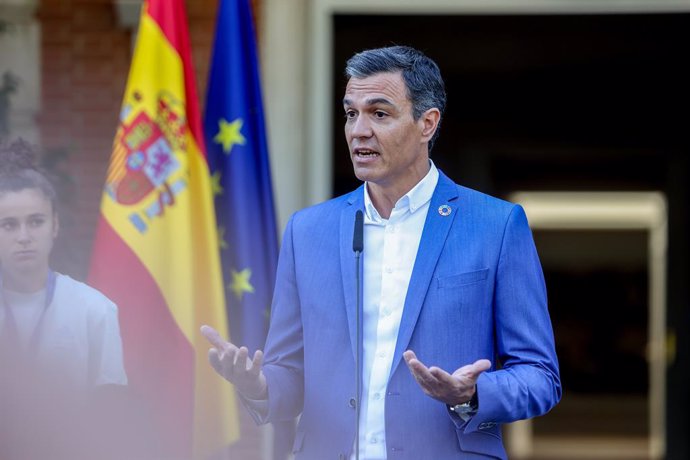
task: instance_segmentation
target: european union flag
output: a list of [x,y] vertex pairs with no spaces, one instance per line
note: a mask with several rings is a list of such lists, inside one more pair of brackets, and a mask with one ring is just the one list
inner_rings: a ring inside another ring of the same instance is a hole
[[212,180],[219,233],[219,241],[228,309],[230,340],[235,344],[248,346],[251,355],[256,349],[263,349],[266,335],[277,261],[278,243],[259,77],[254,23],[249,0],[222,0],[219,5],[214,46],[210,70],[204,122],[204,132]]

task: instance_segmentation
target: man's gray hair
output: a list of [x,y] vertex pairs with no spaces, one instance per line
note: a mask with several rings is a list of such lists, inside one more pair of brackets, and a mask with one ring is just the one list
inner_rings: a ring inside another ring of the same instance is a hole
[[413,48],[405,46],[393,46],[389,47],[366,50],[356,54],[347,61],[345,72],[346,78],[365,78],[379,73],[396,72],[401,72],[408,92],[407,96],[411,102],[413,119],[417,121],[424,112],[432,108],[437,108],[441,114],[437,128],[429,143],[430,151],[439,134],[441,120],[446,104],[446,97],[445,86],[437,64],[423,53]]

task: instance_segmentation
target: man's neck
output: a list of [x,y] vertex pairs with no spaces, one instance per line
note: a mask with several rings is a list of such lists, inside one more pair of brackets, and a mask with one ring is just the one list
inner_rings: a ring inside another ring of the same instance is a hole
[[385,219],[389,218],[397,202],[401,198],[411,190],[424,179],[429,172],[431,165],[427,159],[425,169],[420,170],[415,179],[406,183],[382,184],[381,183],[367,182],[367,191],[373,205],[381,217]]

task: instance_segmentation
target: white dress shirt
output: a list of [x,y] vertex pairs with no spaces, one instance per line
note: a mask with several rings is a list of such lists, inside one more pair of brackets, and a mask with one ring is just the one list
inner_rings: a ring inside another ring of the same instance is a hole
[[439,172],[430,160],[430,169],[426,176],[412,189],[397,201],[388,219],[383,219],[373,205],[366,187],[364,193],[365,212],[364,220],[363,281],[363,367],[362,398],[360,416],[360,460],[383,460],[387,459],[385,432],[385,396],[405,300],[431,198],[438,181]]

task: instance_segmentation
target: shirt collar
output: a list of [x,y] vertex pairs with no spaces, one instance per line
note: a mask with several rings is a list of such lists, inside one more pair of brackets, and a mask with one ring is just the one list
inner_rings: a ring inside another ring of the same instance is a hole
[[[430,169],[423,179],[419,181],[416,185],[396,202],[394,209],[399,209],[408,210],[413,213],[430,201],[438,182],[439,176],[438,170],[431,159],[429,159]],[[378,222],[383,220],[373,204],[369,195],[367,187],[365,182],[364,193],[365,216],[371,221]]]

